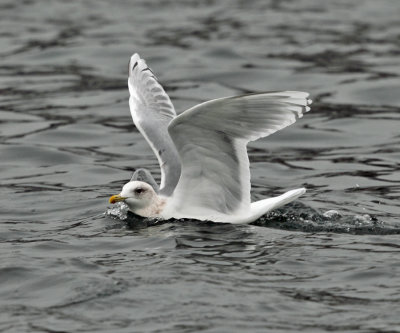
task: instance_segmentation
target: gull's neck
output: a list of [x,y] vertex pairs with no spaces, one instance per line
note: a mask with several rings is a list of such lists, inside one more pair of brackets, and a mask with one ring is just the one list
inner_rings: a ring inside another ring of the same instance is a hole
[[156,194],[153,199],[152,203],[149,205],[145,207],[141,208],[135,210],[134,213],[143,217],[156,217],[160,215],[164,208],[166,203],[166,199],[165,197],[161,197]]

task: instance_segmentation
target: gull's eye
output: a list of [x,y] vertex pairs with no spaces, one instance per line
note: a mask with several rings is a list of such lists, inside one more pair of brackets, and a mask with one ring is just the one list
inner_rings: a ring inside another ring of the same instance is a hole
[[135,194],[140,194],[145,191],[143,190],[145,189],[140,188],[137,188],[134,190]]

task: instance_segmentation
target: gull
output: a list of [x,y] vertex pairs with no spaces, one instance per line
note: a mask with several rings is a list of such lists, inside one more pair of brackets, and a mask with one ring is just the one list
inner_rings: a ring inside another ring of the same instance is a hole
[[157,158],[161,169],[161,182],[159,186],[147,169],[138,169],[119,194],[111,196],[109,203],[124,201],[131,212],[146,218],[169,219],[180,219],[184,218],[217,222],[240,223],[251,223],[270,211],[289,203],[305,193],[305,188],[294,189],[278,196],[251,203],[250,194],[251,186],[247,143],[270,135],[292,124],[310,110],[311,101],[308,93],[296,91],[283,91],[248,94],[211,100],[197,105],[177,115],[171,100],[146,62],[136,53],[130,58],[128,84],[130,94],[129,103],[131,114],[134,124],[147,141]]

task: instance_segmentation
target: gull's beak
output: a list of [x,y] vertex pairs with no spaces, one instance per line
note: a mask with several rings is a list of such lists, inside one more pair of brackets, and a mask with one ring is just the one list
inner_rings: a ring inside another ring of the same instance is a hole
[[114,195],[109,198],[109,203],[113,204],[117,202],[125,200],[127,198],[120,196],[122,195],[117,194],[119,195]]

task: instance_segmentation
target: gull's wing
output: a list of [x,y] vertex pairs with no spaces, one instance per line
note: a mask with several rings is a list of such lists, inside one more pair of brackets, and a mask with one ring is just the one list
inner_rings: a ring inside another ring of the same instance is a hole
[[292,91],[263,93],[218,99],[199,104],[176,117],[170,124],[168,130],[180,156],[182,167],[181,177],[176,188],[170,204],[171,209],[183,216],[187,215],[200,218],[220,214],[239,214],[249,212],[250,208],[250,178],[249,163],[246,146],[248,142],[267,136],[293,123],[311,108],[307,107],[312,101],[307,99],[308,93]]
[[128,84],[130,95],[129,102],[131,114],[135,125],[150,145],[159,162],[161,170],[161,176],[160,193],[168,196],[172,193],[179,179],[181,170],[179,156],[167,130],[169,123],[176,117],[176,113],[170,99],[144,60],[140,58],[138,54],[134,54],[131,58],[129,65],[129,73]]

